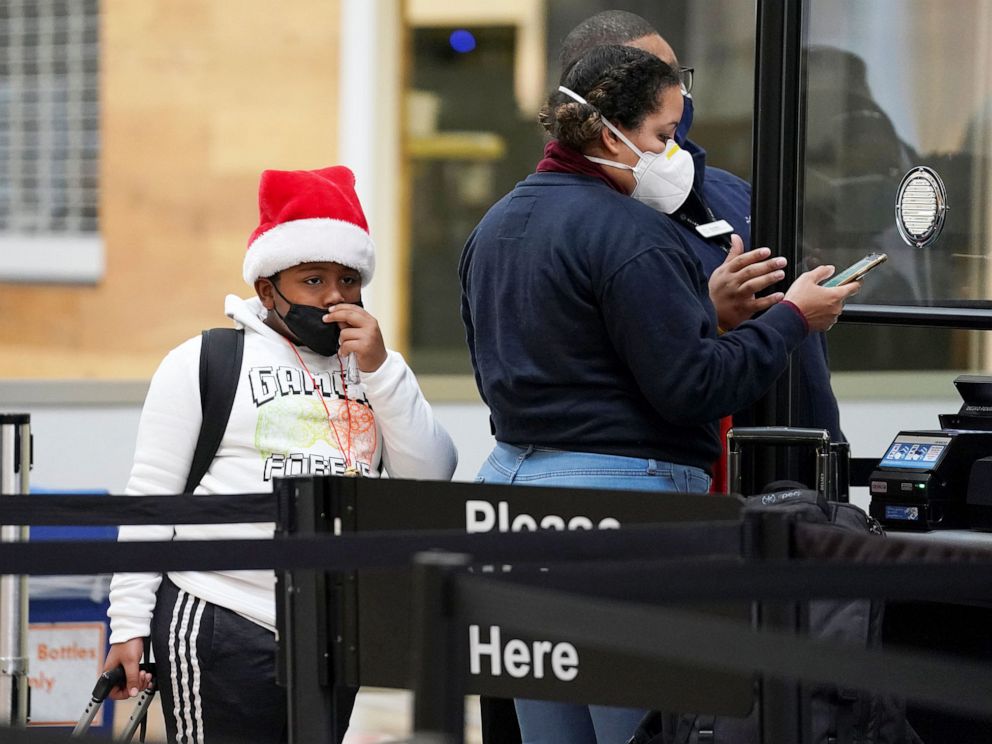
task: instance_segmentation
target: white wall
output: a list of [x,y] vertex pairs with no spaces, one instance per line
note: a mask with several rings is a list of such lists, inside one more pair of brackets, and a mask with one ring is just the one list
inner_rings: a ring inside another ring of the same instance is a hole
[[911,400],[848,400],[841,403],[841,426],[851,445],[852,457],[876,457],[880,459],[889,443],[900,430],[939,429],[938,414],[957,412],[961,405],[961,400],[952,398],[942,399],[927,399]]
[[3,412],[28,412],[31,416],[31,428],[34,444],[34,465],[29,484],[40,487],[64,489],[106,489],[113,493],[122,493],[127,480],[134,449],[140,406],[32,406],[24,408],[5,406]]
[[[141,404],[133,402],[117,405],[105,402],[97,404],[32,404],[20,406],[5,395],[0,412],[30,412],[35,444],[35,463],[31,478],[32,485],[54,488],[105,488],[114,493],[121,493],[128,478]],[[961,404],[951,393],[948,397],[865,399],[848,399],[841,402],[842,426],[852,445],[852,455],[856,457],[881,457],[886,446],[899,430],[937,428],[937,414],[957,411]],[[489,432],[488,411],[479,403],[435,403],[434,408],[442,424],[447,428],[459,449],[459,463],[455,480],[471,480],[495,443]]]
[[[31,416],[31,429],[34,439],[34,467],[29,481],[33,486],[63,489],[105,489],[113,493],[122,493],[126,484],[134,451],[134,444],[140,413],[140,404],[114,405],[39,405],[17,406],[5,400],[0,412],[28,412]],[[489,434],[488,413],[483,406],[475,404],[436,404],[434,408],[441,422],[450,433],[459,449],[459,465],[455,475],[455,480],[471,480],[492,448],[494,440]]]

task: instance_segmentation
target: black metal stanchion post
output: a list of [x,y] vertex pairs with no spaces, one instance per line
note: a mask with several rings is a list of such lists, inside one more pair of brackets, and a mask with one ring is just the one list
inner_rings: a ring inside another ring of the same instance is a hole
[[[760,692],[759,740],[761,744],[802,744],[808,741],[804,728],[799,684],[794,680],[770,677],[767,673],[761,679]],[[752,517],[755,539],[755,557],[764,560],[784,560],[790,555],[793,524],[784,514],[761,513]],[[798,603],[764,601],[759,604],[759,625],[762,629],[793,633],[800,627],[800,612]]]
[[453,575],[468,565],[469,557],[463,554],[436,552],[423,552],[414,557],[413,585],[414,589],[412,626],[414,711],[414,743],[419,744],[462,744],[464,736],[464,679],[463,648],[466,640],[456,616],[453,598]]
[[[287,713],[290,744],[336,744],[337,721],[327,624],[328,620],[326,580],[322,571],[296,569],[279,572],[277,592],[277,627],[279,638],[278,679],[287,689]],[[276,480],[275,493],[279,506],[279,535],[312,535],[326,531],[321,515],[324,511],[324,491],[316,478]]]

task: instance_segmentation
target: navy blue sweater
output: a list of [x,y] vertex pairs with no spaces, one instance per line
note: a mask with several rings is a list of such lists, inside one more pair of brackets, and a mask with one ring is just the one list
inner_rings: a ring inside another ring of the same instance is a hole
[[804,322],[794,308],[782,304],[720,338],[703,268],[673,220],[587,176],[559,173],[539,173],[531,175],[489,211],[468,239],[460,263],[463,320],[479,389],[491,412],[495,436],[501,442],[659,459],[708,469],[718,455],[717,420],[755,401],[785,369],[788,355],[806,336]]
[[[833,441],[846,441],[840,427],[838,404],[831,387],[825,333],[811,333],[800,346],[793,358],[798,370],[799,380],[799,391],[794,422],[795,426],[827,429],[831,433]],[[726,171],[706,166],[704,149],[688,140],[683,147],[692,154],[695,165],[695,194],[702,194],[702,201],[712,212],[714,217],[728,221],[742,238],[745,249],[750,249],[750,229],[751,187],[747,182]],[[677,229],[700,260],[707,278],[726,259],[726,253],[718,240],[705,240],[692,227],[679,223]],[[734,412],[734,423],[737,427],[754,425],[752,410],[745,410]],[[698,200],[689,199],[685,209],[702,208]],[[706,218],[695,213],[696,218]]]

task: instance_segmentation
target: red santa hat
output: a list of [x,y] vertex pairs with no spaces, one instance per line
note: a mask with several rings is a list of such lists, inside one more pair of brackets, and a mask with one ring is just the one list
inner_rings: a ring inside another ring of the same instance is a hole
[[354,187],[355,177],[351,170],[342,165],[310,171],[287,171],[267,170],[262,173],[259,188],[259,224],[250,237],[243,267],[243,278],[251,286],[258,277],[268,277],[284,269],[306,262],[334,262],[356,269],[360,274],[363,287],[371,281],[375,267],[374,245],[369,235],[367,222]]

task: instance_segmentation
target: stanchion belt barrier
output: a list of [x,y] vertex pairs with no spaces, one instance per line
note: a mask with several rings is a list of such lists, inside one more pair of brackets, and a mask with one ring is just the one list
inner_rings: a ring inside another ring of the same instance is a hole
[[[985,666],[901,652],[863,650],[754,630],[740,623],[702,615],[618,602],[618,598],[674,603],[741,598],[803,600],[848,597],[872,597],[958,600],[992,596],[992,560],[978,561],[978,550],[968,563],[949,565],[918,563],[895,566],[845,562],[837,564],[814,562],[751,562],[709,560],[592,564],[580,567],[557,565],[552,573],[513,579],[458,577],[457,592],[461,622],[554,635],[556,640],[575,640],[622,653],[749,673],[754,671],[897,693],[924,702],[972,713],[992,714],[992,673]],[[460,535],[438,532],[418,541],[414,535],[362,535],[264,541],[222,541],[178,543],[90,544],[88,548],[119,549],[113,557],[133,568],[128,548],[175,550],[174,563],[180,569],[203,569],[202,559],[212,551],[230,554],[222,566],[232,568],[260,567],[250,554],[266,544],[283,549],[283,566],[345,571],[368,565],[399,565],[408,562],[411,553],[428,546],[466,550],[482,561],[507,559],[506,545],[527,548],[526,554],[513,553],[514,562],[549,559],[548,542],[560,537],[576,545],[584,538],[607,538],[600,548],[619,547],[629,538],[685,536],[713,526],[695,524],[669,529],[637,529],[585,534]],[[66,555],[57,549],[49,569],[59,573],[81,573],[77,561],[90,557],[84,552]],[[4,559],[30,545],[0,546],[0,563],[4,572],[31,573]],[[561,587],[582,591],[593,598],[560,592]],[[719,707],[719,690],[710,690],[714,705]],[[864,553],[880,540],[865,539]],[[181,552],[192,547],[209,549],[191,554]],[[388,544],[400,542],[404,547],[389,551]],[[822,527],[808,526],[811,532],[830,531]],[[528,581],[545,585],[539,588],[522,585]],[[582,553],[582,558],[594,558],[595,551]]]
[[[874,564],[859,560],[749,561],[721,558],[699,540],[699,535],[734,537],[727,524],[692,523],[667,527],[640,527],[584,533],[461,534],[448,531],[282,538],[273,540],[237,540],[152,542],[46,541],[42,543],[0,544],[0,573],[35,575],[88,575],[93,573],[281,569],[312,569],[337,572],[407,566],[412,555],[429,550],[470,554],[477,565],[511,562],[522,570],[513,576],[515,583],[582,592],[597,597],[664,603],[750,599],[795,600],[870,598],[946,601],[992,601],[992,551],[972,550],[966,562],[935,562],[945,549],[906,542],[918,559],[900,564],[881,564],[890,551],[871,544],[884,542],[866,538],[860,554],[880,560]],[[553,565],[553,572],[522,571],[527,564]],[[643,560],[653,553],[668,560]],[[810,532],[826,531],[830,528],[808,526]]]
[[77,494],[43,495],[0,495],[0,525],[52,526],[193,524],[275,522],[277,518],[277,506],[273,494],[268,493],[193,495],[140,496]]
[[115,572],[162,572],[192,570],[313,569],[337,571],[406,566],[415,553],[431,550],[471,553],[479,563],[593,561],[609,558],[626,558],[727,555],[739,552],[740,525],[721,523],[688,523],[677,525],[583,532],[552,532],[467,534],[450,530],[409,533],[371,533],[278,538],[271,540],[247,540],[128,542],[48,541],[36,543],[0,544],[0,573],[38,575],[84,575]]
[[[656,601],[663,600],[665,591],[690,599],[869,597],[943,599],[992,598],[992,572],[984,574],[982,564],[969,571],[961,562],[990,563],[992,549],[904,540],[894,537],[882,540],[812,524],[798,524],[795,528],[797,554],[803,558],[818,558],[831,562],[813,567],[792,563],[764,565],[758,578],[748,564],[718,559],[741,553],[741,524],[724,520],[577,532],[464,533],[452,530],[350,534],[321,537],[286,537],[272,541],[244,540],[120,543],[80,541],[0,544],[0,572],[7,574],[90,574],[117,571],[153,571],[311,568],[332,571],[407,565],[414,553],[430,549],[470,553],[477,563],[569,561],[598,561],[585,567],[556,566],[554,580],[560,588],[578,587],[602,576],[602,596],[639,596]],[[271,493],[198,496],[100,496],[86,495],[0,496],[0,525],[124,524],[138,525],[272,522],[278,512]],[[676,564],[651,562],[644,559],[707,556],[707,562]],[[646,575],[655,572],[664,588],[654,593]],[[865,565],[893,560],[912,561],[889,566]],[[811,571],[818,577],[815,587],[805,585]],[[837,561],[852,560],[858,572]],[[546,583],[548,574],[541,574],[532,580]],[[516,489],[542,492],[558,489]]]
[[[660,493],[462,483],[434,483],[426,497],[423,486],[411,481],[334,478],[302,478],[292,482],[293,498],[288,499],[281,482],[275,490],[294,504],[297,534],[333,532],[332,522],[339,522],[342,534],[423,530],[444,528],[473,533],[514,533],[548,526],[558,530],[578,529],[584,538],[622,525],[696,523],[701,526],[676,545],[649,545],[650,554],[627,553],[625,561],[651,557],[708,556],[741,557],[751,540],[741,519],[742,500],[735,497],[702,494]],[[308,689],[312,682],[333,678],[346,684],[408,688],[415,665],[410,644],[413,597],[410,567],[360,571],[344,577],[337,576],[320,585],[307,576],[295,582],[310,598],[296,594],[283,605],[290,617],[293,605],[306,607],[297,617],[310,618],[309,600],[331,612],[327,634],[314,634],[304,625],[288,635],[284,647],[291,650],[298,671],[305,668],[308,658],[331,658],[333,668],[298,674],[297,689]],[[591,678],[610,679],[621,667],[629,679],[645,681],[638,687],[643,699],[657,699],[695,689],[732,686],[738,700],[735,711],[750,704],[753,684],[749,677],[689,669],[698,685],[666,690],[656,664],[590,649],[580,649]],[[481,674],[472,681],[474,691],[503,696],[517,695],[571,701],[595,701],[597,696],[617,696],[626,689],[597,682],[594,689],[581,689],[581,685],[557,685],[546,678],[527,688],[528,680]],[[454,550],[469,553],[483,565],[480,570],[521,572],[524,559],[512,550],[480,560],[471,546]],[[750,617],[750,603],[739,601],[734,608],[720,607],[722,613],[732,613],[744,621]],[[304,711],[313,709],[320,701],[309,700],[298,706]],[[551,553],[542,560],[546,567],[559,562]],[[320,732],[303,730],[313,740],[320,739]],[[695,702],[689,694],[671,700]],[[332,599],[323,603],[324,592],[330,592]]]
[[950,661],[918,653],[873,650],[816,641],[780,632],[756,631],[739,623],[693,613],[615,601],[604,601],[546,589],[514,585],[503,581],[462,576],[455,579],[455,612],[463,625],[489,623],[537,636],[552,634],[557,638],[594,644],[628,654],[703,665],[742,672],[760,672],[776,676],[834,684],[842,688],[868,689],[892,693],[964,713],[992,714],[992,673],[987,666],[959,660]]
[[984,561],[942,564],[923,561],[868,565],[859,561],[792,561],[682,560],[627,562],[612,561],[589,564],[554,564],[552,572],[516,571],[512,576],[513,583],[522,586],[542,587],[602,599],[635,601],[653,604],[681,604],[688,602],[751,600],[809,601],[823,599],[851,599],[926,600],[959,603],[992,603],[992,554]]
[[[703,530],[712,535],[713,525],[689,524],[671,528],[633,528],[605,533],[569,534],[463,535],[448,531],[411,534],[329,536],[268,541],[250,540],[110,543],[82,541],[17,544],[0,544],[0,573],[9,574],[48,575],[88,575],[93,573],[204,570],[313,569],[336,571],[407,566],[413,554],[429,550],[469,553],[477,563],[554,564],[554,572],[518,576],[517,582],[587,592],[601,597],[630,598],[656,602],[689,600],[867,598],[992,601],[992,553],[971,556],[968,563],[933,563],[941,548],[928,557],[918,544],[906,543],[921,559],[896,565],[867,564],[861,561],[799,562],[750,562],[717,559],[692,536]],[[679,560],[643,561],[651,552]],[[624,555],[636,556],[640,561],[609,560]],[[560,561],[596,561],[587,565],[567,565]],[[705,557],[702,561],[681,560],[692,557]]]
[[[664,653],[666,659],[734,671],[762,671],[806,677],[807,655],[798,663],[788,661],[782,647],[804,655],[826,647],[820,657],[838,667],[836,679],[816,666],[817,679],[892,690],[925,701],[972,711],[992,712],[992,700],[984,699],[984,707],[955,687],[954,694],[928,693],[921,681],[964,679],[972,690],[992,690],[992,675],[965,662],[923,661],[910,655],[821,646],[816,643],[769,636],[768,649],[752,655],[726,656],[733,644],[746,646],[760,636],[746,625],[708,616],[668,616],[658,609],[603,604],[605,600],[563,596],[546,588],[556,585],[603,597],[646,598],[653,602],[726,601],[734,598],[803,600],[837,597],[889,597],[967,601],[991,597],[992,551],[954,550],[954,565],[928,563],[949,558],[945,546],[914,546],[914,564],[884,565],[892,541],[837,534],[827,526],[799,525],[796,531],[811,555],[838,549],[859,558],[854,564],[740,562],[744,539],[742,522],[721,520],[618,530],[567,532],[465,534],[453,531],[329,535],[253,540],[134,543],[83,542],[0,545],[0,572],[18,574],[241,569],[313,569],[348,572],[360,568],[407,565],[412,554],[432,549],[472,554],[475,565],[511,563],[515,569],[531,562],[555,569],[549,573],[522,570],[513,576],[545,588],[464,583],[475,611],[500,609],[507,628],[517,627],[528,618],[559,635],[588,638],[590,645],[635,656]],[[0,514],[0,523],[25,524],[110,523],[153,524],[270,521],[277,516],[272,494],[238,494],[227,497],[7,497],[0,502],[20,502]],[[590,702],[629,700],[615,683],[625,675],[622,666],[609,678],[594,681]],[[657,639],[661,627],[670,628],[672,635],[695,627],[699,632],[672,645]],[[867,675],[866,666],[891,662],[900,674]],[[531,499],[563,489],[515,489],[516,496],[527,490]],[[387,492],[409,495],[408,486],[394,482]],[[522,612],[517,599],[542,596]],[[562,561],[605,561],[610,563],[570,566]],[[475,613],[476,620],[491,629],[494,620]],[[53,508],[57,498],[64,511],[37,508],[46,502]],[[740,704],[740,695],[730,694],[727,707]],[[512,696],[516,680],[503,678]],[[648,494],[637,494],[641,504],[652,501]],[[680,558],[659,563],[648,558]],[[701,645],[687,651],[689,639]],[[911,681],[900,688],[895,677]],[[424,512],[423,502],[410,508]],[[659,674],[673,667],[658,665]]]
[[915,560],[931,562],[955,561],[959,562],[988,560],[992,555],[992,540],[989,547],[935,541],[930,542],[902,539],[890,534],[886,540],[880,540],[844,531],[818,528],[813,525],[800,523],[795,526],[795,551],[797,557],[829,560],[840,559],[874,562],[901,560]]

